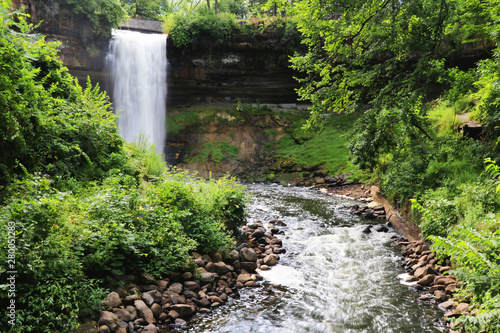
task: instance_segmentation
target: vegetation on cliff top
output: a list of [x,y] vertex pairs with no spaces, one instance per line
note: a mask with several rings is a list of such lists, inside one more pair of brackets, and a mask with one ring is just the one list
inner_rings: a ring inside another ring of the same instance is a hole
[[166,276],[167,272],[192,265],[189,254],[193,250],[208,253],[233,246],[232,230],[244,220],[244,209],[247,198],[242,187],[229,178],[205,181],[168,168],[152,146],[125,144],[119,135],[106,96],[90,85],[83,90],[57,59],[57,45],[45,42],[43,38],[28,34],[30,30],[21,13],[10,13],[10,1],[2,1],[0,8],[0,65],[2,72],[0,79],[0,233],[0,325],[5,332],[70,332],[76,328],[80,317],[91,315],[100,308],[106,287],[120,281],[126,274],[138,274],[144,271],[156,277]]

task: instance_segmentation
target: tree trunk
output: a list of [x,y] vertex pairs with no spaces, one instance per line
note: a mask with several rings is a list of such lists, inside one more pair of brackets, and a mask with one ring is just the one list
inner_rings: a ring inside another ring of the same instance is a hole
[[210,0],[207,0],[207,6],[209,10],[210,8]]
[[272,16],[276,16],[277,14],[277,5],[275,4],[273,5]]
[[218,0],[215,0],[215,6],[214,4],[215,10],[215,14],[218,14]]

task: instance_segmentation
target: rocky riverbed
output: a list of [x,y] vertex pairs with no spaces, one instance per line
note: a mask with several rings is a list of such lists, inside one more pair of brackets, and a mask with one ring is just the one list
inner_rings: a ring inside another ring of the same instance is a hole
[[258,221],[241,228],[246,241],[230,252],[224,253],[215,253],[211,256],[193,253],[192,258],[197,267],[194,272],[173,273],[161,280],[156,280],[148,274],[144,273],[139,276],[127,276],[124,287],[117,289],[109,294],[105,301],[106,310],[102,311],[98,323],[98,333],[153,333],[166,332],[181,328],[186,325],[187,321],[195,315],[210,313],[213,309],[225,304],[231,298],[239,297],[239,289],[256,287],[263,278],[257,271],[262,270],[268,270],[279,262],[279,254],[286,252],[282,245],[282,240],[275,235],[283,234],[282,227],[287,225],[281,220],[271,220],[266,224],[271,227],[268,231],[262,222]]

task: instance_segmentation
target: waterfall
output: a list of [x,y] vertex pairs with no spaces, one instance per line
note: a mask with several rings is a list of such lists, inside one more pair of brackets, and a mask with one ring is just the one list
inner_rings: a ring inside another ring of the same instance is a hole
[[166,49],[166,35],[160,34],[148,34],[123,30],[114,30],[106,60],[107,69],[112,78],[112,99],[114,108],[119,115],[117,125],[123,138],[130,142],[138,142],[144,139],[150,144],[154,143],[157,151],[162,154],[166,137],[165,123],[166,119],[166,112],[165,108],[167,88],[166,83],[167,64]]

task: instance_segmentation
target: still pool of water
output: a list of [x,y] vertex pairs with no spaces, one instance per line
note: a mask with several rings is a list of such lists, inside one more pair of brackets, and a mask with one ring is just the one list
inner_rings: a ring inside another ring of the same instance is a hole
[[351,214],[347,207],[356,203],[352,200],[326,194],[306,188],[286,187],[275,185],[248,185],[248,191],[254,195],[248,207],[248,224],[260,220],[266,225],[271,219],[281,219],[287,224],[281,237],[287,253],[281,255],[280,263],[269,271],[261,272],[266,279],[260,288],[241,290],[241,297],[231,301],[225,306],[214,310],[211,314],[197,317],[190,322],[187,332],[233,332],[238,333],[255,332],[278,333],[299,332],[406,333],[443,332],[441,319],[443,314],[436,306],[419,302],[417,293],[401,283],[398,275],[404,272],[400,266],[401,256],[398,251],[390,245],[395,232],[363,234],[363,229],[372,222]]

